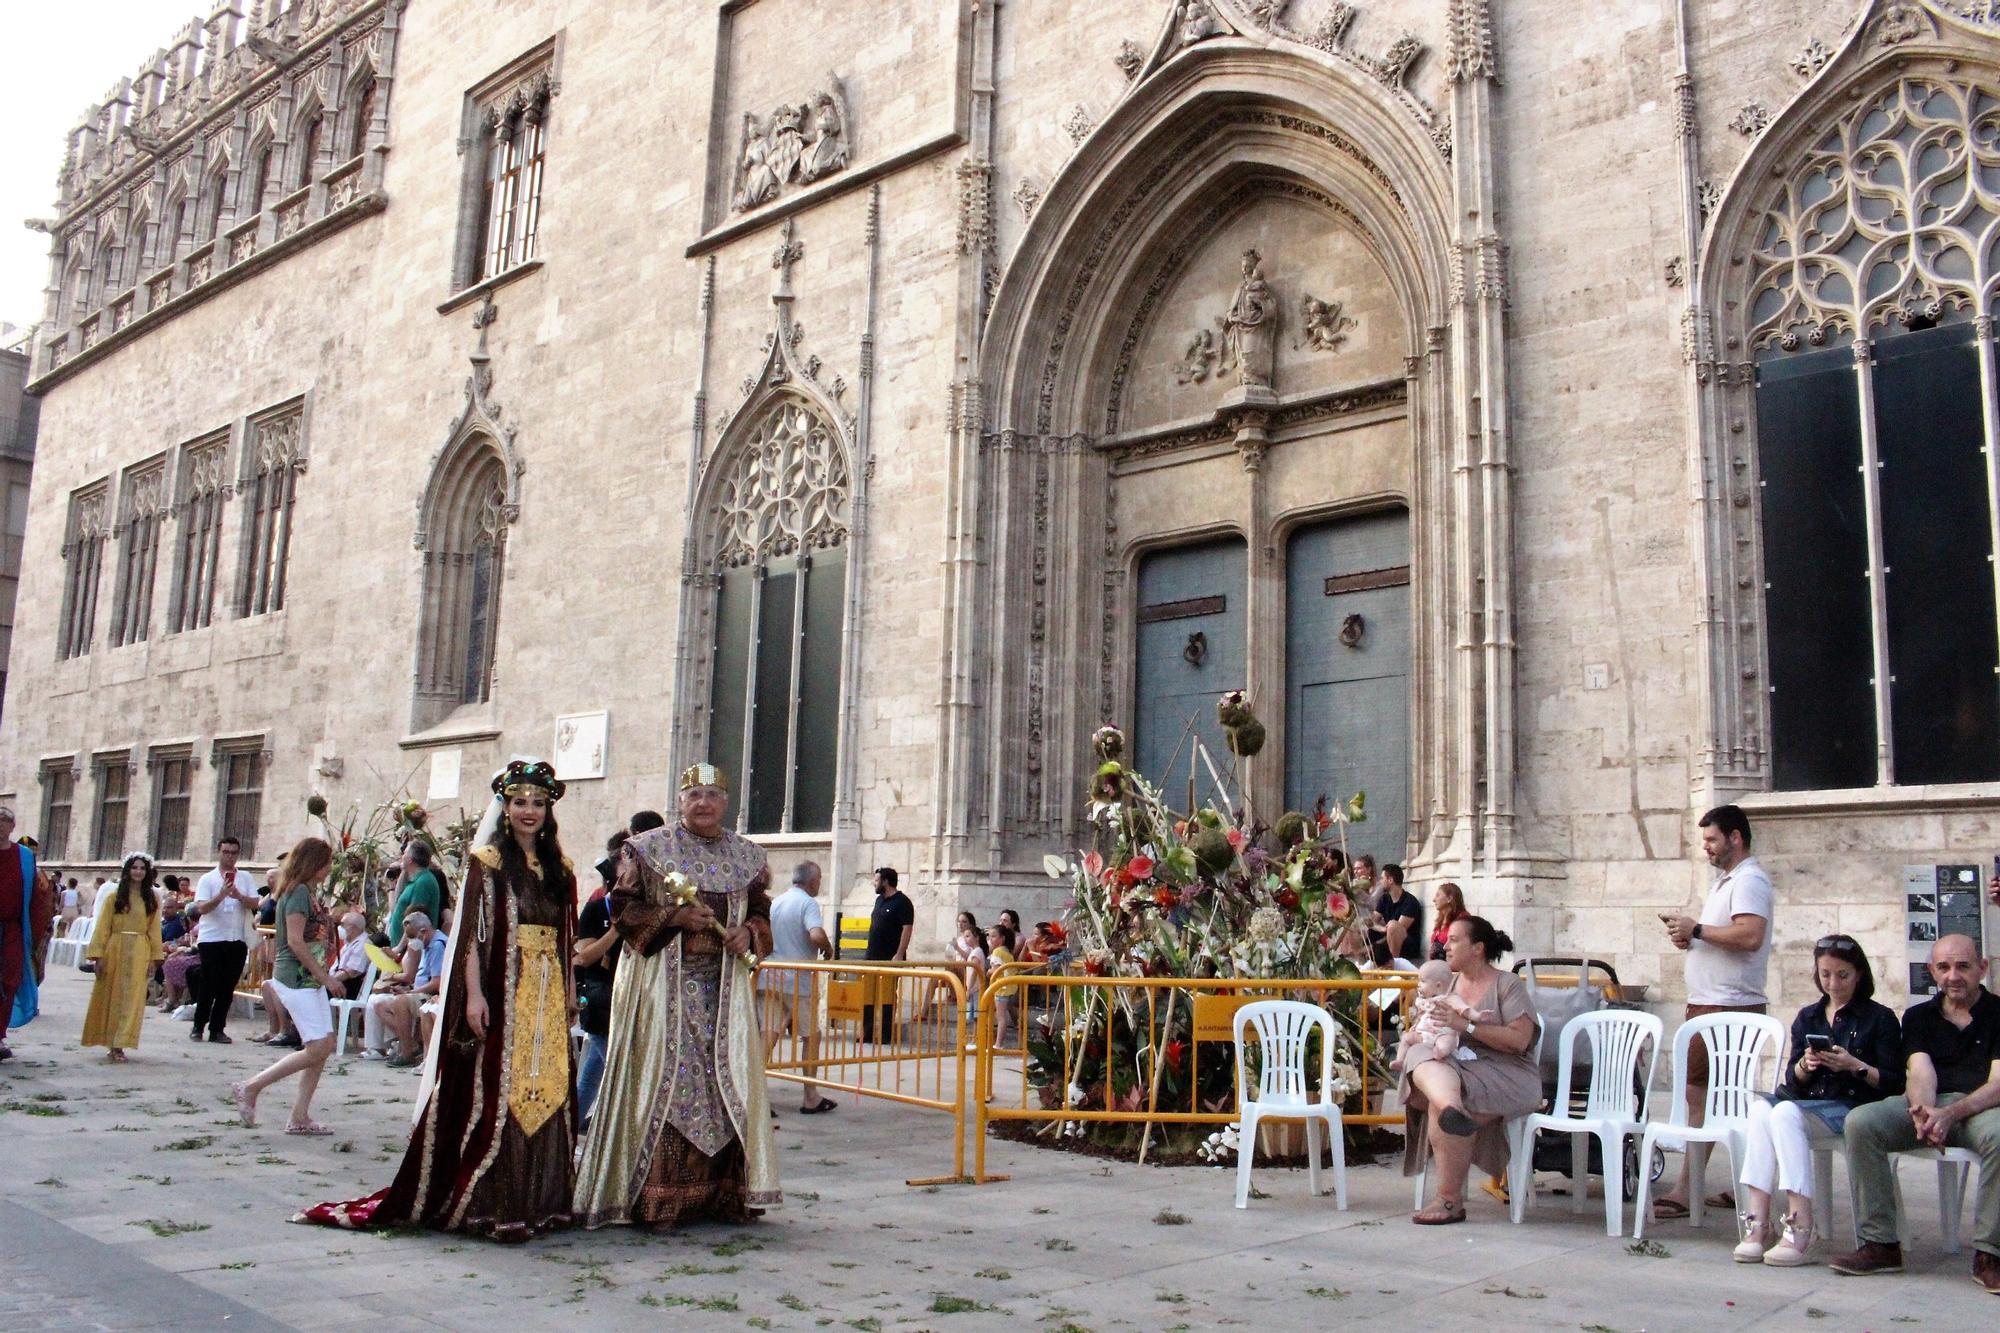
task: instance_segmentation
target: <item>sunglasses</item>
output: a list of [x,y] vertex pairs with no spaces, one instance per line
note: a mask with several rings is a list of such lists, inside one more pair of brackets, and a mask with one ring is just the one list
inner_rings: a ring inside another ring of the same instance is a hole
[[1851,937],[1843,935],[1828,935],[1820,938],[1815,945],[1815,951],[1835,951],[1859,954],[1861,949],[1858,943]]

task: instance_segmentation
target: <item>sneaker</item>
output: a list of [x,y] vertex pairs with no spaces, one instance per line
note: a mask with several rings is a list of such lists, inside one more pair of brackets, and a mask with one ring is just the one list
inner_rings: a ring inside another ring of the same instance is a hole
[[2000,1257],[1983,1251],[1975,1251],[1972,1272],[1973,1280],[1978,1283],[1990,1294],[2000,1295]]
[[372,1048],[364,1048],[360,1053],[360,1058],[364,1060],[384,1060],[388,1058],[385,1052]]
[[1784,1222],[1780,1242],[1763,1255],[1762,1262],[1768,1266],[1788,1268],[1809,1265],[1812,1261],[1809,1254],[1813,1238],[1810,1218],[1798,1219],[1788,1216]]
[[1766,1250],[1770,1243],[1770,1233],[1765,1219],[1757,1214],[1746,1212],[1738,1216],[1740,1233],[1743,1238],[1733,1251],[1734,1262],[1752,1264],[1766,1261]]
[[1827,1262],[1832,1271],[1843,1275],[1860,1276],[1903,1272],[1903,1258],[1900,1243],[1863,1242],[1857,1250],[1830,1258]]

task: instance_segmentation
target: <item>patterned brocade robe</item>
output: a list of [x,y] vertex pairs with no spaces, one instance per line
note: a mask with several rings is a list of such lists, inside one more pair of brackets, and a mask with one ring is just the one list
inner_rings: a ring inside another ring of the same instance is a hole
[[[572,896],[545,884],[541,866],[530,860],[524,883],[505,873],[499,848],[489,845],[472,851],[447,955],[443,1011],[431,1044],[435,1075],[393,1184],[364,1199],[317,1205],[292,1220],[362,1229],[417,1226],[516,1241],[569,1225],[574,1187],[575,1101],[569,1030],[569,966],[574,934]],[[476,954],[489,1016],[484,1038],[475,1037],[465,1018],[469,963]]]
[[726,955],[715,932],[683,930],[684,912],[663,889],[665,874],[680,871],[723,925],[747,927],[759,956],[770,952],[768,865],[761,848],[731,832],[703,839],[678,824],[639,835],[625,844],[639,863],[638,885],[612,891],[613,920],[627,950],[615,980],[606,1068],[579,1170],[576,1212],[585,1227],[633,1223],[666,1229],[701,1216],[739,1223],[780,1202],[753,975]]

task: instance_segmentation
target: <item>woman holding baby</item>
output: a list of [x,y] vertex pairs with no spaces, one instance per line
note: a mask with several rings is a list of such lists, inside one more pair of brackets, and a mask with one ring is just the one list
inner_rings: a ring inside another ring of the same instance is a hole
[[[1467,915],[1453,920],[1446,937],[1444,962],[1456,978],[1428,1009],[1429,1024],[1415,1023],[1398,1057],[1401,1070],[1399,1089],[1406,1116],[1404,1175],[1420,1175],[1427,1156],[1435,1156],[1436,1199],[1411,1219],[1421,1226],[1464,1222],[1466,1178],[1473,1163],[1494,1177],[1504,1174],[1508,1158],[1503,1121],[1537,1109],[1542,1099],[1540,1074],[1534,1058],[1537,1014],[1522,978],[1493,966],[1514,944],[1483,917]],[[1428,1039],[1419,1036],[1419,1027],[1428,1027]]]

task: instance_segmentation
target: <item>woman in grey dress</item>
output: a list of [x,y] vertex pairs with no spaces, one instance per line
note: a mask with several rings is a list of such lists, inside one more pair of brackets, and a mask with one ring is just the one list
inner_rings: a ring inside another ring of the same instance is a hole
[[1493,966],[1514,944],[1481,916],[1462,916],[1452,922],[1446,938],[1445,961],[1457,975],[1452,993],[1467,1004],[1467,1012],[1446,1011],[1443,1019],[1460,1034],[1460,1047],[1477,1057],[1471,1060],[1427,1061],[1403,1073],[1398,1089],[1406,1109],[1405,1175],[1419,1175],[1428,1154],[1436,1157],[1437,1198],[1411,1219],[1419,1225],[1442,1225],[1465,1221],[1464,1197],[1469,1167],[1475,1165],[1496,1178],[1504,1175],[1508,1158],[1503,1120],[1538,1109],[1542,1099],[1540,1073],[1532,1054],[1537,1020],[1532,999],[1520,977]]

